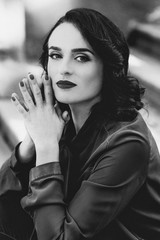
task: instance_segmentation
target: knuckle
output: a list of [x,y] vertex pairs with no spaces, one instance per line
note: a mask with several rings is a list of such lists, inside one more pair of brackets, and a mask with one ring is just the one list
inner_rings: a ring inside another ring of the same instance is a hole
[[22,87],[24,88],[21,88],[21,92],[26,93],[26,88]]
[[33,102],[31,98],[29,98],[26,100],[27,104],[32,105],[33,105]]
[[50,91],[46,91],[45,94],[47,97],[51,96],[51,92]]
[[40,89],[36,89],[35,93],[37,96],[41,96],[41,92]]
[[49,81],[44,80],[46,81],[44,83],[47,88],[51,87],[50,86],[50,85]]
[[18,108],[18,111],[22,114],[24,114],[24,110],[22,108]]
[[25,112],[24,108],[19,104],[18,103],[17,108],[18,112],[22,114],[26,113]]
[[19,106],[19,102],[15,101],[15,103],[14,103],[17,108]]

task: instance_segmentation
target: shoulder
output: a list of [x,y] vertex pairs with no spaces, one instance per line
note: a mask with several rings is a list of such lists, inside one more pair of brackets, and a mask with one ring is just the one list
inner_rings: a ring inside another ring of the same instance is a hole
[[133,121],[126,122],[120,121],[122,122],[112,122],[110,126],[106,124],[105,126],[107,134],[107,138],[104,140],[107,140],[109,146],[110,145],[114,144],[118,143],[118,144],[126,142],[130,142],[134,141],[143,142],[144,144],[149,146],[149,143],[151,136],[149,133],[149,130],[147,126],[140,113],[138,113],[137,117],[132,120]]
[[103,177],[108,184],[113,185],[120,184],[132,181],[134,179],[138,178],[140,181],[145,179],[147,173],[147,169],[148,163],[150,156],[150,152],[148,132],[148,128],[144,121],[139,114],[133,121],[127,122],[122,122],[103,124],[103,129],[105,126],[106,132],[106,137],[103,136],[103,140],[96,149],[92,155],[90,160],[95,162],[92,172],[96,178],[101,179],[103,175]]
[[103,125],[102,127],[103,129],[102,134],[99,135],[97,140],[98,144],[97,143],[96,148],[92,155],[92,157],[97,157],[98,155],[101,159],[102,158],[111,154],[117,156],[118,159],[120,157],[119,156],[123,154],[128,156],[131,154],[135,153],[141,155],[139,156],[145,155],[145,159],[149,158],[150,150],[150,143],[152,136],[150,133],[148,128],[145,122],[140,114],[138,114],[136,118],[132,121],[126,122],[117,122],[109,121],[111,122],[106,121]]

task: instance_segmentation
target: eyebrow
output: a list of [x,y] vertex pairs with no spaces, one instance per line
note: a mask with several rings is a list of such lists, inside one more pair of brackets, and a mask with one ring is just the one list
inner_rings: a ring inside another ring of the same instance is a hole
[[[71,50],[73,53],[82,52],[88,52],[92,54],[93,55],[95,55],[94,52],[87,48],[75,48]],[[58,51],[62,51],[62,49],[58,47],[54,46],[52,46],[48,49],[50,50],[50,49]]]

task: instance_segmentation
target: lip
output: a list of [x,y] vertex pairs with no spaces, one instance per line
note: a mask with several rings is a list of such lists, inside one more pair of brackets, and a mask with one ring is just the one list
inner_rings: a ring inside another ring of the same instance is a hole
[[63,89],[67,89],[72,88],[76,86],[78,86],[72,82],[65,80],[61,80],[56,83],[59,88]]

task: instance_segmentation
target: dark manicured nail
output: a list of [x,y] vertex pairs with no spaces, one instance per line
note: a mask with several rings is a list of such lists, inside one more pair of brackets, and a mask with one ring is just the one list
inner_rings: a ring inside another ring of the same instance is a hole
[[29,76],[32,81],[34,79],[34,75],[32,74],[29,75]]
[[15,97],[12,96],[11,99],[14,101],[16,101]]
[[20,83],[21,88],[22,87],[24,87],[24,84],[22,80]]
[[45,75],[45,80],[49,80],[49,79],[48,75]]

